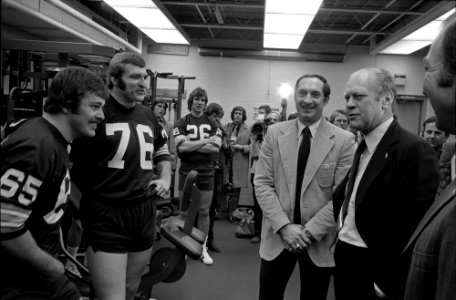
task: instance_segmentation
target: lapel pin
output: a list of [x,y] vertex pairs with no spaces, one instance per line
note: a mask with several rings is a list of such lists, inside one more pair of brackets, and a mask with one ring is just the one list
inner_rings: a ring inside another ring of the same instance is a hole
[[389,154],[390,153],[385,153],[385,159],[387,159]]

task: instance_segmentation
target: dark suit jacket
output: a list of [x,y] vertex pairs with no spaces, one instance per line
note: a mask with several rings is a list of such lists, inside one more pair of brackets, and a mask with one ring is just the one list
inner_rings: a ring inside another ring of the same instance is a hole
[[453,180],[435,201],[422,220],[412,236],[403,253],[406,261],[409,256],[409,253],[413,250],[411,263],[406,286],[405,296],[405,300],[452,299],[456,296],[456,200],[455,196],[456,180]]
[[[378,145],[360,181],[356,196],[355,209],[355,222],[360,235],[371,251],[372,259],[372,268],[375,282],[386,295],[395,297],[400,294],[400,282],[406,277],[399,272],[399,262],[400,254],[422,217],[433,201],[438,184],[438,174],[437,163],[433,149],[422,139],[405,130],[394,120]],[[345,196],[347,178],[336,188],[333,199],[334,215],[337,220]]]

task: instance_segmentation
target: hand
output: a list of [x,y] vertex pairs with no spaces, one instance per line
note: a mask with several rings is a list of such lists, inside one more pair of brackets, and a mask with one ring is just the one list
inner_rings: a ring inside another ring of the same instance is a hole
[[299,224],[291,224],[291,223],[286,225],[279,230],[279,233],[284,243],[286,250],[294,252],[299,252],[308,246],[305,240],[304,230],[303,232],[304,227]]
[[281,107],[286,107],[287,105],[287,99],[286,98],[282,98],[281,103]]
[[166,194],[168,191],[170,187],[170,178],[166,179],[165,179],[159,178],[161,179],[152,180],[149,184],[149,186],[154,185],[155,185],[154,191],[155,191],[158,196],[163,198]]
[[236,144],[232,146],[233,149],[238,151],[243,150],[243,146],[241,145]]

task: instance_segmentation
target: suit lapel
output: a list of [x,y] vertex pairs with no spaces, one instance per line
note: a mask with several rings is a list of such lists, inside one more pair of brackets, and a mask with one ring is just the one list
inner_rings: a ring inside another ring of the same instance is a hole
[[285,126],[281,129],[282,133],[278,138],[278,145],[280,158],[283,166],[286,177],[285,179],[289,190],[290,198],[293,202],[295,197],[294,197],[296,181],[297,165],[298,139],[298,127],[297,122],[290,122],[289,126]]
[[454,179],[443,191],[440,195],[434,202],[428,210],[416,229],[412,236],[409,240],[407,245],[402,252],[402,253],[406,252],[409,247],[414,244],[414,242],[416,239],[424,229],[438,213],[442,209],[444,208],[446,204],[450,202],[455,196],[456,190],[456,179]]
[[365,195],[368,189],[377,176],[383,169],[390,159],[392,150],[394,146],[398,140],[398,125],[396,121],[393,122],[388,129],[379,143],[371,158],[367,167],[359,183],[356,196],[355,208],[359,206],[359,205],[365,197]]
[[330,129],[325,120],[322,120],[318,128],[314,137],[311,145],[311,149],[306,166],[302,185],[301,194],[301,198],[304,193],[315,175],[318,169],[330,150],[333,148],[334,142],[330,139],[335,135]]

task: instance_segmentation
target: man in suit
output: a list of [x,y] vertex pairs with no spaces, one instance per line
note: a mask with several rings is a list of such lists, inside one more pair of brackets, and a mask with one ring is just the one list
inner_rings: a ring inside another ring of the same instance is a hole
[[[456,204],[455,196],[456,179],[453,180],[436,199],[418,226],[404,251],[406,258],[412,251],[412,258],[405,291],[405,300],[454,299],[456,292]],[[456,81],[456,14],[454,14],[448,20],[443,29],[433,43],[428,54],[424,59],[425,73],[423,88],[424,94],[429,97],[436,114],[438,128],[446,132],[456,133],[455,112],[456,99],[455,95]]]
[[301,283],[301,299],[325,300],[334,261],[330,248],[336,230],[332,209],[332,190],[344,178],[351,164],[355,147],[354,135],[331,124],[322,117],[323,107],[329,102],[330,86],[322,75],[303,75],[295,84],[295,102],[298,115],[297,119],[278,123],[269,127],[261,149],[259,163],[254,180],[256,196],[263,212],[263,219],[260,249],[261,262],[260,277],[260,292],[259,299],[282,299],[288,281],[298,260],[300,269]]
[[393,115],[392,106],[396,96],[396,91],[392,76],[388,71],[378,68],[364,68],[352,74],[347,83],[345,93],[346,106],[351,126],[361,132],[366,137],[359,143],[349,175],[334,192],[334,215],[339,224],[338,239],[335,248],[335,287],[336,299],[358,299],[365,300],[381,298],[396,299],[400,293],[401,276],[399,266],[400,253],[421,218],[432,202],[438,183],[438,174],[436,158],[433,150],[424,140],[402,128]]

